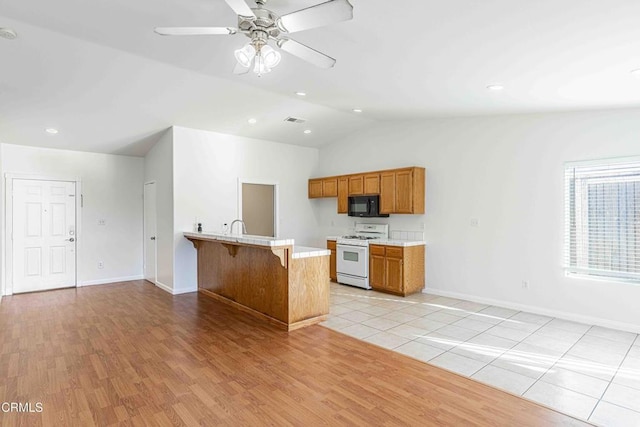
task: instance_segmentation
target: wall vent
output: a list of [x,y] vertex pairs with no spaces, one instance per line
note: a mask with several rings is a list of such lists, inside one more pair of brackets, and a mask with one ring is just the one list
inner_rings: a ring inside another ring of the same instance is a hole
[[284,119],[285,122],[295,123],[298,124],[305,123],[306,121],[305,119],[293,117],[292,118],[291,116]]

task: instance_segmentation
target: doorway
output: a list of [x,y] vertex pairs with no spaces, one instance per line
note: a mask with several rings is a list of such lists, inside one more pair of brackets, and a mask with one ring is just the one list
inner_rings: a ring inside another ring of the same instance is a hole
[[10,233],[7,237],[8,256],[7,265],[11,268],[7,272],[8,285],[7,294],[41,291],[77,286],[77,240],[78,236],[77,217],[77,194],[79,182],[75,181],[17,178],[7,177],[7,213],[7,228]]
[[145,279],[155,284],[157,283],[157,239],[156,235],[157,225],[156,200],[156,187],[155,182],[144,183],[143,201],[144,211],[143,215],[144,225],[144,246],[143,244],[144,256],[143,271]]
[[277,184],[270,184],[246,182],[241,182],[240,198],[241,202],[240,211],[240,216],[246,225],[247,234],[260,236],[273,237],[277,236]]

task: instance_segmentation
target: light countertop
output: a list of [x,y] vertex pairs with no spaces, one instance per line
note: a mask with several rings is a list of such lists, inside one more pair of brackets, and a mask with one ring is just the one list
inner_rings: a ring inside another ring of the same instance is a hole
[[304,246],[300,246],[294,245],[294,251],[292,255],[293,259],[310,257],[321,256],[327,256],[331,254],[331,251],[327,249],[310,247]]
[[293,246],[293,251],[292,258],[294,259],[330,255],[330,251],[324,248],[318,248],[303,246],[296,246],[294,239],[277,239],[263,236],[228,234],[205,232],[200,233],[196,232],[185,232],[183,236],[205,240],[213,240],[222,242],[237,243],[268,247]]
[[[426,242],[422,240],[400,239],[377,239],[373,240],[369,240],[369,244],[385,245],[392,246],[397,246],[404,247],[415,246],[426,245]],[[326,240],[331,241],[336,241],[340,236],[326,236]]]
[[395,246],[405,247],[414,246],[426,245],[426,241],[412,240],[390,239],[376,239],[370,241],[369,240],[370,244],[380,245]]

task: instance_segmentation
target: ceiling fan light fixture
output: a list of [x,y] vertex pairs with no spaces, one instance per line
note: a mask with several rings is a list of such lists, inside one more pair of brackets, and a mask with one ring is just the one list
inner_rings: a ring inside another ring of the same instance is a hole
[[264,74],[271,72],[271,68],[267,66],[266,62],[263,56],[259,54],[258,53],[255,57],[254,68],[253,70],[255,74],[256,74],[260,77]]
[[278,65],[282,55],[266,44],[271,41],[287,53],[321,68],[330,68],[335,65],[336,60],[310,47],[289,38],[288,33],[306,30],[353,19],[353,7],[348,0],[322,0],[323,2],[280,16],[265,7],[267,0],[254,0],[256,7],[249,7],[246,0],[224,0],[237,16],[237,27],[155,27],[155,33],[165,36],[202,36],[243,34],[252,41],[233,52],[238,63],[233,72],[237,75],[247,74],[252,70],[260,76]]
[[281,54],[272,48],[272,47],[265,44],[257,48],[254,46],[254,42],[250,42],[240,49],[235,50],[234,54],[238,64],[245,68],[249,68],[253,65],[253,71],[260,76],[269,72],[281,62]]
[[248,42],[243,48],[235,50],[234,53],[236,59],[239,64],[246,68],[249,68],[256,54],[255,48]]
[[280,63],[281,59],[281,54],[272,48],[271,46],[266,45],[261,48],[260,53],[264,60],[265,65],[270,69],[276,67]]

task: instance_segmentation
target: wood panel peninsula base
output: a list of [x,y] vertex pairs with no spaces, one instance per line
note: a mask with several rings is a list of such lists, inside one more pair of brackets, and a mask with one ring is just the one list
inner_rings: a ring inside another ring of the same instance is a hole
[[329,251],[315,248],[294,247],[293,240],[280,240],[260,238],[256,236],[227,236],[199,233],[184,233],[185,237],[191,241],[197,250],[198,286],[199,292],[267,321],[285,330],[290,331],[326,320],[329,312]]

